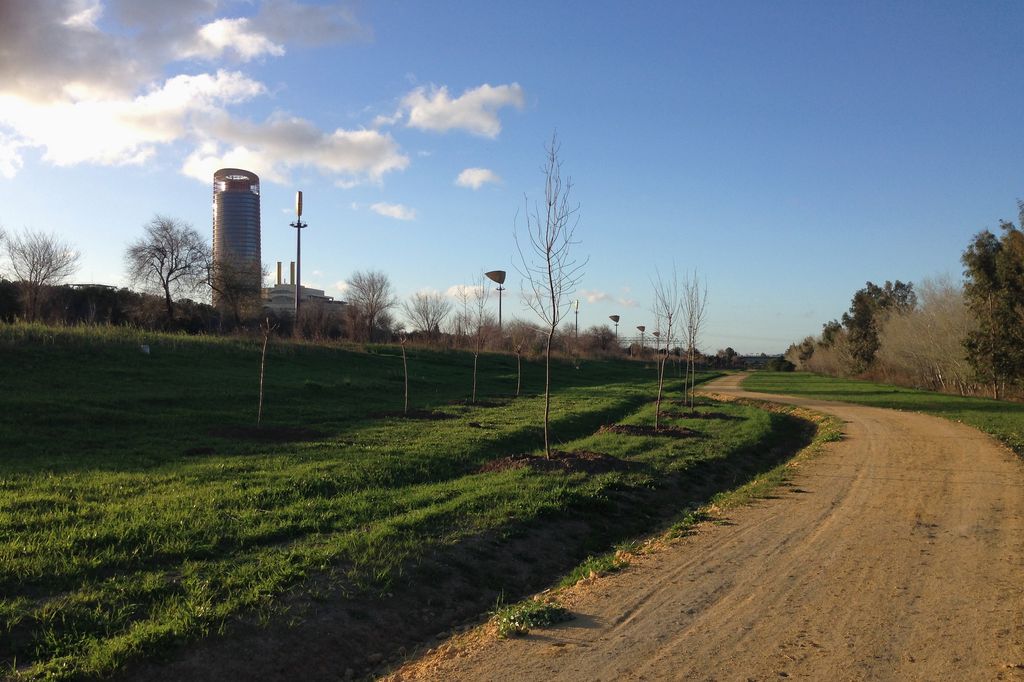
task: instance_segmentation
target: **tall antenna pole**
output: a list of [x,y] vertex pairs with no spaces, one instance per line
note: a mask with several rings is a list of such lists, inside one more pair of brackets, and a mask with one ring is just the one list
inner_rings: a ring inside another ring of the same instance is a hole
[[301,229],[308,226],[301,221],[302,211],[302,191],[297,191],[295,203],[296,213],[296,220],[289,225],[296,229],[296,260],[295,293],[294,305],[295,321],[295,328],[297,332],[299,328],[300,297],[301,283]]
[[578,325],[579,303],[579,299],[575,299],[575,341],[578,342],[578,333],[579,329]]

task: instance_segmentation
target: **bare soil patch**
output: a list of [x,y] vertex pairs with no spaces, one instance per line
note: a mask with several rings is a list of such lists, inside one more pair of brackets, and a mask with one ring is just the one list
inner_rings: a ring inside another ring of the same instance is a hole
[[497,472],[528,467],[534,470],[545,471],[585,472],[592,474],[627,470],[632,467],[633,463],[602,453],[587,451],[577,451],[569,452],[554,450],[549,459],[543,455],[524,453],[509,456],[488,462],[478,469],[479,473]]
[[701,434],[697,431],[683,427],[663,426],[656,430],[653,426],[645,425],[631,425],[616,424],[612,425],[605,425],[600,428],[600,433],[612,433],[637,436],[666,436],[678,438],[686,438],[699,437]]

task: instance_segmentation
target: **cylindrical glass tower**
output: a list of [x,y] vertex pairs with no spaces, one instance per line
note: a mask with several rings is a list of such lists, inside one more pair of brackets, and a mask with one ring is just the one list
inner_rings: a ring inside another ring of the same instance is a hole
[[232,280],[241,276],[243,280],[236,283],[240,287],[258,292],[262,283],[261,268],[260,185],[258,175],[249,171],[232,168],[224,168],[215,172],[213,186],[213,251],[214,265],[219,271],[232,273]]

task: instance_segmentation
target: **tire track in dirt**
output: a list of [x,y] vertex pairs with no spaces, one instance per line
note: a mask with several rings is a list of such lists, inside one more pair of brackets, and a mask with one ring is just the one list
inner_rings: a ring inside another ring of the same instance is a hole
[[708,385],[709,391],[788,403],[834,414],[846,422],[843,441],[828,445],[822,456],[801,465],[779,495],[730,512],[727,525],[705,524],[697,534],[637,560],[630,568],[567,594],[566,601],[578,619],[516,639],[465,638],[440,647],[434,655],[398,671],[391,679],[502,680],[762,680],[792,678],[823,680],[967,680],[1024,679],[1024,468],[1016,457],[979,431],[935,417],[803,398],[746,393],[740,387],[742,376],[731,376]]

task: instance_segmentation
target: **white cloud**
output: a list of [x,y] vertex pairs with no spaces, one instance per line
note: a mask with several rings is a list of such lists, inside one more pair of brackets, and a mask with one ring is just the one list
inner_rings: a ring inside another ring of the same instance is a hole
[[442,132],[454,129],[464,130],[477,135],[494,138],[501,132],[501,123],[496,112],[504,107],[511,106],[522,109],[524,102],[523,90],[517,82],[507,85],[493,86],[486,84],[465,92],[454,100],[450,97],[447,87],[417,88],[404,97],[400,109],[408,112],[407,126],[431,131]]
[[639,303],[634,299],[626,297],[618,298],[618,303],[623,306],[629,308],[635,308],[639,307]]
[[[61,25],[71,28],[80,30],[93,31],[97,30],[96,24],[103,12],[103,8],[102,3],[97,0],[84,0],[86,1],[72,3],[71,8],[72,14],[63,21]],[[76,8],[78,11],[74,12]]]
[[380,202],[371,205],[370,209],[374,212],[380,215],[404,221],[410,221],[416,219],[416,211],[400,204],[391,204]]
[[366,130],[320,131],[308,122],[278,115],[259,125],[233,119],[230,108],[267,93],[265,85],[239,71],[211,69],[209,73],[184,73],[174,64],[184,58],[241,62],[284,55],[288,40],[310,45],[367,37],[369,33],[345,7],[280,0],[257,0],[251,17],[223,16],[225,9],[242,9],[246,5],[212,0],[177,0],[173,3],[130,0],[35,0],[0,4],[0,175],[11,178],[22,167],[24,149],[41,148],[44,161],[64,166],[82,163],[117,165],[142,163],[177,141],[191,144],[193,150],[184,161],[183,171],[207,182],[214,167],[229,159],[233,165],[258,166],[267,180],[282,181],[292,166],[308,166],[336,176],[339,183],[379,181],[385,172],[406,167],[408,160],[389,136]]
[[13,178],[24,164],[19,150],[21,145],[12,138],[0,134],[0,176],[9,179]]
[[286,182],[291,168],[302,166],[314,168],[324,173],[337,175],[336,184],[352,187],[367,179],[379,182],[387,172],[407,168],[409,158],[400,152],[397,144],[391,136],[377,131],[338,129],[329,133],[320,130],[310,122],[299,118],[277,114],[261,125],[224,117],[206,127],[206,131],[217,139],[230,145],[223,152],[218,142],[208,141],[190,155],[182,169],[185,174],[207,182],[216,168],[245,163],[239,167],[249,168],[271,182]]
[[404,113],[400,110],[389,116],[387,115],[377,115],[373,120],[370,127],[377,128],[390,126],[400,121],[404,118]]
[[341,296],[347,295],[350,289],[350,284],[346,281],[342,280],[335,283],[334,288]]
[[497,184],[501,184],[501,178],[491,170],[482,168],[467,168],[460,172],[455,182],[456,185],[469,188],[476,190],[486,183]]
[[457,284],[449,287],[445,292],[446,296],[455,300],[470,299],[477,297],[483,293],[484,285]]
[[594,303],[606,301],[611,301],[612,297],[608,293],[595,290],[587,290],[580,290],[579,295],[587,300],[587,302],[592,304]]
[[44,148],[44,158],[56,165],[65,166],[86,162],[108,165],[138,164],[155,154],[155,145],[170,143],[186,135],[192,128],[195,117],[221,113],[225,104],[242,102],[264,92],[262,85],[237,72],[219,71],[215,74],[177,75],[145,94],[131,99],[109,99],[48,103],[40,103],[14,95],[0,93],[0,124],[10,127],[19,146]]
[[252,30],[250,18],[222,18],[206,24],[199,28],[196,34],[194,43],[183,49],[178,56],[182,58],[198,57],[206,59],[215,59],[232,50],[240,61],[248,61],[264,55],[281,56],[286,52],[282,45],[275,43],[262,33]]

